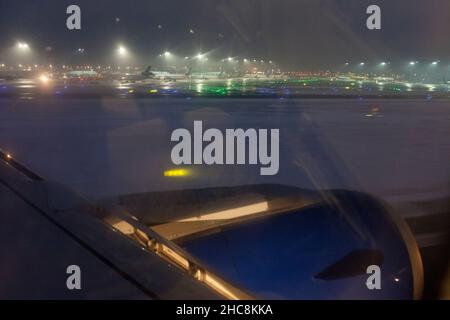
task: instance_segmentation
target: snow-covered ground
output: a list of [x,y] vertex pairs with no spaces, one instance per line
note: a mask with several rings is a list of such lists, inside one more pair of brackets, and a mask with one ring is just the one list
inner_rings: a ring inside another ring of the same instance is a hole
[[[93,198],[129,193],[188,188],[266,183],[277,183],[312,188],[311,179],[322,188],[339,187],[367,191],[390,200],[403,198],[436,197],[449,194],[450,180],[450,100],[404,100],[258,99],[167,98],[163,99],[62,99],[32,100],[0,99],[0,148],[7,151],[47,179],[65,183],[83,194]],[[203,120],[205,128],[280,128],[280,170],[277,176],[259,176],[259,166],[196,166],[188,169],[190,174],[184,177],[165,177],[164,171],[176,167],[171,163],[170,152],[174,144],[170,142],[170,133],[177,128],[192,128],[194,120]]]

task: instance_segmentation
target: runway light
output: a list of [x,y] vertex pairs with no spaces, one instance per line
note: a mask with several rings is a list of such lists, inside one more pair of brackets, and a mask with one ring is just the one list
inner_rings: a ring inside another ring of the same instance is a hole
[[172,170],[168,170],[164,171],[164,176],[167,177],[181,177],[189,175],[189,171],[185,169],[170,169]]

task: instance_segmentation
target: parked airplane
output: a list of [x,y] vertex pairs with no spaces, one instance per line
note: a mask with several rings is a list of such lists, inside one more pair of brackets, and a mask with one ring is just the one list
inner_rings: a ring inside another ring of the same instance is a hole
[[190,72],[176,74],[165,71],[153,71],[151,66],[147,66],[144,71],[139,74],[128,74],[121,77],[121,80],[125,82],[133,82],[149,80],[153,79],[158,80],[163,80],[174,81],[182,79],[188,79],[190,75]]
[[217,71],[215,72],[195,72],[190,75],[191,78],[194,79],[208,80],[211,79],[221,79],[225,78],[225,73],[222,71]]

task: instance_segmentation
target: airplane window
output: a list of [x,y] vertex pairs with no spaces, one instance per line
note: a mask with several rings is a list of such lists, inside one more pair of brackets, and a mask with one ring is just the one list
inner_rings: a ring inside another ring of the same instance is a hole
[[[0,232],[0,261],[8,261],[0,270],[0,299],[94,299],[98,298],[149,299],[449,299],[450,285],[450,54],[450,2],[445,0],[425,1],[413,0],[379,1],[292,0],[200,0],[132,1],[0,0],[0,223],[20,232]],[[77,281],[69,291],[66,269],[73,264],[81,269],[83,290],[77,290]],[[23,286],[23,273],[38,281],[32,290]],[[49,263],[25,270],[41,253]]]

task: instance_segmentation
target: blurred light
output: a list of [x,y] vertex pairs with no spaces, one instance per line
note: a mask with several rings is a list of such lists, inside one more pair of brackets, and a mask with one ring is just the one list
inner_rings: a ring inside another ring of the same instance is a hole
[[49,80],[50,80],[48,76],[45,75],[41,75],[39,78],[41,82],[45,84],[49,82]]
[[165,51],[164,54],[165,57],[167,58],[171,56],[172,55],[171,52],[167,51]]
[[167,177],[181,177],[189,175],[189,171],[185,169],[170,169],[172,170],[168,170],[164,171],[164,176]]
[[412,61],[408,64],[411,65],[415,65],[417,63],[414,61]]
[[233,62],[233,58],[232,57],[228,57],[227,60],[231,62],[232,60]]
[[366,63],[362,62],[361,61],[360,66],[364,66],[365,64]]
[[20,51],[25,51],[29,49],[29,45],[27,43],[23,42],[18,42],[17,45],[18,49],[22,50]]
[[432,62],[432,65],[436,65],[440,62],[439,61],[436,61]]
[[12,159],[12,158],[11,154],[7,153],[6,156],[7,159]]
[[386,62],[381,62],[380,64],[381,66],[385,66],[386,64]]
[[204,58],[204,54],[200,53],[195,57],[199,60],[202,60]]
[[119,55],[123,56],[127,55],[128,51],[124,46],[119,46],[117,51]]
[[243,60],[244,62],[248,62],[248,60],[244,58]]

